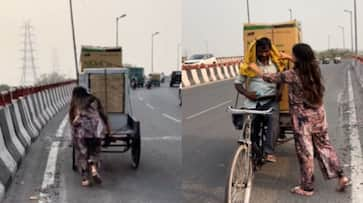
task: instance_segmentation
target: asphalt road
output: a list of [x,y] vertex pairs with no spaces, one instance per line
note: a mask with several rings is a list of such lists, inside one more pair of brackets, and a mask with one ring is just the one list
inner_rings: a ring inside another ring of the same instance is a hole
[[[238,133],[234,128],[231,121],[231,116],[225,111],[226,107],[234,102],[236,95],[233,85],[233,81],[230,80],[184,90],[183,95],[183,170],[182,174],[183,180],[182,186],[184,202],[223,202],[226,178],[232,156],[237,146],[236,142]],[[290,194],[289,189],[298,183],[299,172],[294,147],[293,140],[276,147],[277,163],[264,165],[261,170],[257,172],[255,176],[251,202],[350,202],[351,194],[350,190],[343,194],[335,192],[336,181],[324,181],[316,164],[315,171],[316,178],[315,185],[316,191],[314,197],[304,198]],[[346,66],[351,62],[344,62],[337,65],[332,64],[322,66],[326,89],[325,99],[330,137],[346,170],[347,175],[350,175],[350,168],[349,139],[343,128],[344,120],[341,112],[345,104],[343,100],[346,95]],[[359,110],[362,106],[363,93],[355,83],[352,88],[360,93],[361,99],[355,93],[355,100]],[[352,78],[356,83],[356,78]]]
[[31,147],[23,161],[3,202],[8,203],[18,203],[39,202],[35,200],[29,200],[30,197],[38,198],[43,178],[50,146],[53,141],[58,140],[62,142],[59,149],[55,177],[55,186],[46,191],[50,195],[52,202],[69,203],[101,203],[119,203],[123,202],[138,203],[160,203],[181,202],[181,166],[182,162],[181,139],[181,110],[178,105],[177,88],[169,88],[167,82],[159,88],[154,88],[150,90],[140,89],[133,91],[131,95],[134,115],[141,123],[141,131],[142,141],[140,166],[137,171],[131,168],[131,156],[130,152],[123,154],[102,154],[102,168],[100,172],[103,178],[103,185],[86,188],[80,186],[80,176],[71,170],[71,155],[69,125],[65,126],[64,137],[60,139],[55,137],[56,132],[68,109],[66,108],[50,121],[36,141]]

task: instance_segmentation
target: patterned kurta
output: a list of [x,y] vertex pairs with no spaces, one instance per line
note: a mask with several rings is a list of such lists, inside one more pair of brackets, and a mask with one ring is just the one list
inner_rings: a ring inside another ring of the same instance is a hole
[[330,141],[328,134],[328,128],[325,109],[323,105],[312,107],[304,99],[303,89],[304,88],[300,79],[294,70],[292,69],[280,73],[272,74],[267,73],[262,76],[265,81],[277,83],[287,83],[289,86],[289,94],[288,92],[290,112],[294,131],[295,146],[297,155],[300,165],[300,170],[301,174],[300,183],[304,190],[313,190],[313,183],[314,179],[313,175],[314,169],[314,157],[316,157],[319,163],[320,168],[325,178],[329,179],[339,177],[342,175],[343,171],[335,150]]
[[104,138],[105,132],[104,134],[105,126],[97,110],[97,103],[93,102],[90,108],[82,110],[78,110],[78,112],[74,121],[72,121],[72,131],[73,143],[75,147],[76,151],[76,155],[77,163],[79,169],[83,176],[86,171],[87,171],[88,161],[99,165],[99,154],[101,150],[101,139]]

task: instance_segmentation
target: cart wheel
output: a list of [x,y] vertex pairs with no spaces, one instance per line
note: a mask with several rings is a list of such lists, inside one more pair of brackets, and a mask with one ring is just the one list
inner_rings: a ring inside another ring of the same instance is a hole
[[132,140],[131,149],[132,167],[135,169],[137,169],[139,165],[141,150],[141,142],[139,130],[134,134]]
[[75,159],[76,161],[75,152],[75,148],[73,144],[72,146],[72,170],[75,171],[77,170],[77,167],[75,161],[76,163]]

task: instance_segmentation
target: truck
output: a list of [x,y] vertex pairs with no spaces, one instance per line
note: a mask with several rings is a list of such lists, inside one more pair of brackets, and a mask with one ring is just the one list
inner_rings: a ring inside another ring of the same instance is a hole
[[159,73],[149,73],[147,82],[146,83],[146,88],[149,89],[153,86],[158,87],[160,87],[161,79],[161,74]]
[[143,67],[129,66],[125,66],[125,68],[128,68],[129,72],[129,77],[130,85],[133,89],[138,88],[140,88],[144,86],[144,69]]

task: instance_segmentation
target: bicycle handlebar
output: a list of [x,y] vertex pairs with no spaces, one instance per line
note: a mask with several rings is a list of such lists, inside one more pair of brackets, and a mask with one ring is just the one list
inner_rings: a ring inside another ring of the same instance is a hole
[[268,115],[272,114],[273,109],[272,107],[266,110],[259,110],[243,109],[239,109],[233,108],[230,106],[228,106],[227,109],[227,111],[233,114],[247,114],[264,115]]

